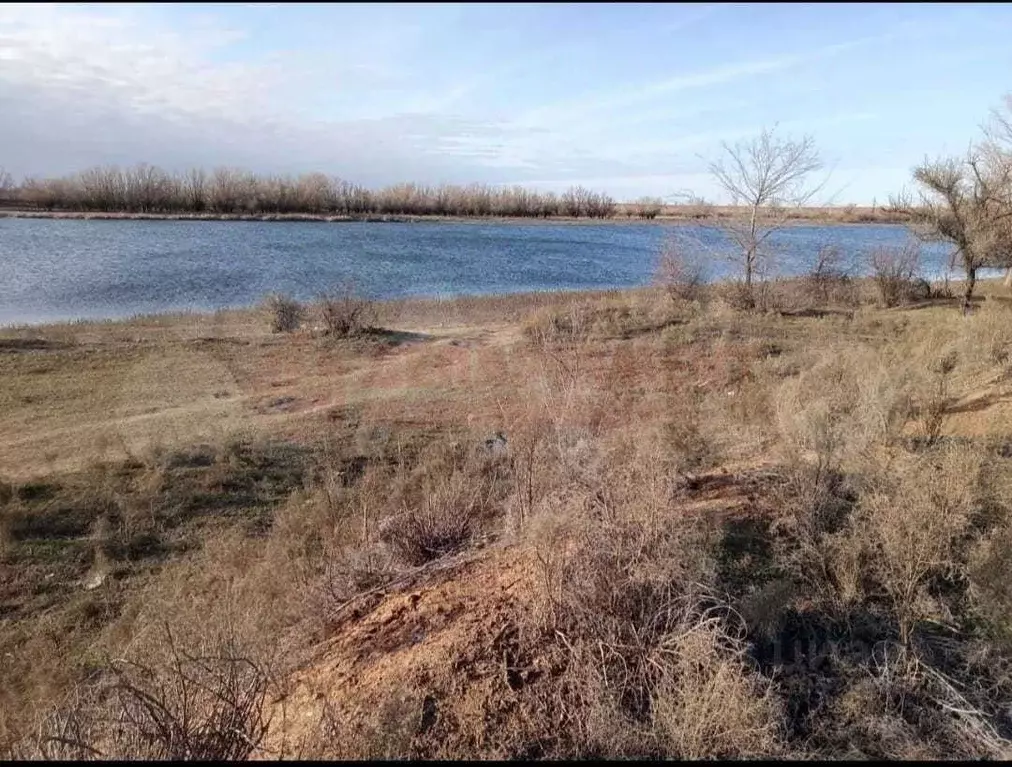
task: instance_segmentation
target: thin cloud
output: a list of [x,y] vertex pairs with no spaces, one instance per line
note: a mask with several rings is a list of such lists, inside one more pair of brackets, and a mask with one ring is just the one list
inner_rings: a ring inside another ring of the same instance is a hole
[[592,115],[604,114],[686,90],[724,85],[765,74],[784,71],[855,49],[896,39],[902,32],[890,32],[824,46],[807,52],[741,62],[683,75],[678,75],[636,87],[591,94],[581,99],[549,105],[527,113],[516,121],[520,124],[567,123],[589,119]]
[[[696,154],[752,132],[743,128],[778,119],[791,132],[821,131],[846,123],[858,135],[866,122],[895,119],[873,90],[840,104],[824,99],[832,76],[811,65],[833,59],[860,68],[858,52],[888,43],[899,65],[920,49],[901,50],[897,42],[941,28],[948,15],[936,13],[933,24],[898,21],[877,34],[791,52],[761,51],[762,38],[739,46],[741,60],[680,72],[655,35],[686,44],[681,57],[706,56],[706,46],[694,45],[697,31],[715,32],[714,18],[733,6],[652,7],[646,22],[636,18],[611,26],[613,9],[589,9],[575,23],[556,6],[532,6],[502,10],[489,6],[342,6],[339,26],[319,22],[332,10],[318,6],[273,11],[261,5],[236,14],[232,7],[58,5],[0,6],[0,161],[16,174],[68,172],[99,163],[151,162],[166,166],[238,164],[267,172],[321,170],[372,185],[400,180],[570,184],[588,182],[617,194],[663,193],[632,186],[660,184],[659,178],[687,179],[702,168]],[[840,162],[871,164],[871,153],[855,147]],[[803,34],[784,19],[784,47]],[[718,20],[721,27],[740,23],[736,14]],[[640,39],[651,41],[649,50],[636,48]]]

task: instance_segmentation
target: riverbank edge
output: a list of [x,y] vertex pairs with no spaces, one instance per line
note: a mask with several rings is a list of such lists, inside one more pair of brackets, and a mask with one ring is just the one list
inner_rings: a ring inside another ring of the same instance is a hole
[[[485,304],[486,308],[505,303],[533,308],[546,304],[586,300],[590,301],[612,298],[630,298],[647,293],[662,294],[663,287],[651,284],[603,288],[561,288],[498,293],[467,293],[442,296],[424,295],[369,299],[376,307],[394,311],[412,305],[417,309],[431,308],[454,303],[469,305],[473,309]],[[61,327],[112,326],[128,326],[133,323],[151,323],[166,325],[185,320],[211,319],[219,315],[237,315],[249,318],[264,310],[262,300],[253,303],[222,306],[216,309],[200,308],[180,308],[107,317],[86,317],[32,321],[0,321],[0,334],[34,332]],[[978,277],[976,302],[992,300],[1007,304],[1012,302],[1002,276]],[[784,288],[801,281],[804,277],[785,277],[774,281]],[[712,288],[733,284],[738,280],[729,277],[707,283]],[[953,275],[947,281],[950,289],[965,282],[963,276]],[[867,276],[854,277],[855,285],[872,285],[874,278]],[[935,278],[926,280],[934,288],[943,288],[947,280]],[[940,302],[954,304],[960,299],[954,290],[953,296]],[[312,298],[299,302],[308,307],[315,302]],[[913,308],[920,304],[916,303],[896,308],[902,310]],[[940,299],[932,299],[924,303],[937,303]]]

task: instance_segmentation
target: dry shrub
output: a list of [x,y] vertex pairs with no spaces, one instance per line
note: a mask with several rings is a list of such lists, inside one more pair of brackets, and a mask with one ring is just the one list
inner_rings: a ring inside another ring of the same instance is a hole
[[576,344],[585,342],[590,338],[593,308],[589,302],[582,303],[563,309],[546,308],[535,313],[522,325],[522,333],[535,348],[542,348],[557,344]]
[[950,349],[939,356],[929,367],[931,382],[927,385],[917,406],[917,413],[926,446],[932,446],[940,437],[945,418],[948,412],[950,378],[957,365],[958,355],[954,350]]
[[549,308],[535,313],[523,325],[522,332],[532,346],[543,351],[583,345],[593,340],[601,340],[613,338],[626,338],[663,327],[667,320],[665,314],[648,304],[626,300],[604,300],[586,301],[560,309]]
[[963,566],[958,548],[972,523],[982,461],[982,453],[966,448],[948,448],[940,451],[898,455],[889,470],[872,479],[870,490],[861,495],[859,525],[872,553],[870,559],[877,579],[890,597],[899,627],[901,643],[907,645],[917,624],[926,618],[943,619],[946,612],[927,588],[930,578],[950,579],[957,577]]
[[480,509],[480,497],[470,488],[464,489],[458,479],[428,495],[419,508],[408,510],[389,519],[381,531],[382,538],[393,550],[399,558],[409,565],[419,565],[457,551],[466,546],[476,531],[478,514]]
[[548,489],[555,483],[564,465],[580,464],[581,453],[586,454],[589,441],[578,436],[572,443],[564,445],[561,433],[537,405],[528,401],[523,403],[524,411],[514,420],[510,436],[510,471],[513,481],[512,491],[506,500],[506,532],[519,533],[525,526]]
[[955,324],[954,328],[958,333],[958,348],[962,359],[982,369],[1000,368],[1003,372],[1008,370],[1012,359],[1012,315],[1007,308],[992,302],[988,302],[966,318],[964,322]]
[[275,293],[267,297],[264,303],[265,309],[268,315],[270,329],[272,333],[290,333],[298,330],[305,317],[305,309],[302,304],[298,302],[288,295]]
[[983,755],[980,748],[956,748],[950,737],[955,717],[940,713],[929,698],[924,679],[912,672],[908,657],[901,652],[891,651],[885,645],[871,668],[854,680],[832,704],[819,729],[819,738],[836,746],[825,756],[832,758],[894,760],[937,760],[952,759],[958,754],[964,758]]
[[666,324],[666,314],[653,307],[622,300],[610,300],[599,302],[591,313],[590,336],[595,339],[628,338],[646,332],[658,329]]
[[780,736],[782,711],[771,684],[750,672],[745,662],[746,648],[743,642],[729,635],[714,619],[695,625],[680,636],[677,642],[677,656],[668,673],[658,686],[653,698],[653,715],[654,729],[666,756],[679,759],[752,758],[775,755],[782,751]]
[[970,593],[974,601],[976,610],[984,617],[988,630],[1007,646],[1012,642],[1012,581],[1007,576],[1008,563],[1012,557],[1012,527],[1002,525],[985,536],[976,544],[969,558]]
[[901,248],[889,247],[878,247],[870,253],[869,258],[874,280],[879,292],[882,304],[887,307],[892,307],[915,300],[928,298],[930,294],[930,286],[924,287],[928,284],[917,277],[921,255],[920,248],[915,242]]
[[325,629],[333,612],[357,594],[386,582],[398,573],[392,554],[379,540],[378,523],[389,512],[386,506],[386,492],[392,479],[390,470],[371,465],[357,479],[347,468],[327,467],[313,481],[308,489],[296,493],[275,515],[266,556],[292,579],[294,588],[307,595],[307,608],[319,631]]
[[1012,477],[1003,459],[993,458],[980,472],[979,506],[975,527],[982,532],[967,553],[969,592],[975,614],[981,617],[985,635],[996,640],[999,650],[1012,649],[1012,584],[1007,576],[1007,566],[1012,553],[1012,506],[1009,501],[1012,484]]
[[[833,615],[843,616],[865,596],[864,579],[865,553],[861,537],[855,533],[852,523],[856,494],[849,478],[837,470],[824,465],[802,464],[788,465],[782,483],[772,493],[776,514],[771,530],[775,534],[774,547],[778,567],[820,608]],[[782,602],[774,608],[778,616],[788,605]]]
[[787,465],[783,478],[774,493],[778,562],[803,588],[834,614],[844,615],[865,596],[865,533],[854,527],[853,512],[859,489],[848,472],[860,472],[883,459],[883,449],[896,444],[904,426],[915,413],[913,392],[917,379],[884,354],[867,348],[849,347],[827,351],[809,369],[782,384],[777,394],[776,409]]
[[587,389],[584,372],[587,365],[594,318],[594,308],[588,301],[562,310],[543,310],[536,313],[523,324],[523,333],[536,352],[546,390],[544,395],[553,400],[549,406],[558,418],[576,402]]
[[340,338],[356,336],[369,329],[376,320],[376,310],[373,302],[357,293],[354,285],[346,285],[334,293],[322,295],[319,299],[319,307],[323,328],[327,334]]
[[688,255],[676,242],[666,241],[662,248],[654,276],[654,282],[665,290],[673,302],[694,302],[703,299],[708,279],[708,269],[705,259],[698,254]]
[[853,307],[858,301],[858,294],[852,278],[845,267],[845,259],[842,250],[836,246],[824,246],[819,250],[811,271],[801,279],[802,286],[808,300],[815,305],[825,305],[836,304]]
[[770,753],[775,750],[777,715],[768,685],[752,678],[740,660],[743,652],[726,610],[704,585],[712,580],[707,523],[683,518],[669,507],[670,484],[665,476],[663,456],[622,437],[611,443],[605,471],[590,487],[547,496],[528,532],[535,542],[543,588],[533,619],[558,640],[565,655],[565,672],[555,687],[556,709],[562,712],[563,726],[558,734],[560,756],[708,756]]
[[708,419],[714,417],[712,409],[708,407],[704,393],[695,387],[676,398],[662,418],[665,441],[672,454],[675,472],[683,474],[708,468],[716,463],[720,456],[720,446],[710,433],[712,425]]
[[777,418],[788,454],[811,457],[824,468],[836,468],[840,461],[861,455],[876,445],[894,443],[915,411],[914,397],[921,380],[921,373],[887,353],[864,347],[844,347],[826,351],[810,368],[797,377],[783,381],[777,396]]
[[35,752],[43,758],[114,759],[243,760],[262,750],[271,720],[267,698],[270,685],[268,672],[244,654],[235,640],[193,653],[178,646],[166,625],[164,636],[168,652],[162,662],[110,660],[100,680],[73,695],[70,703],[45,719],[34,742],[23,744],[28,756]]
[[[758,302],[756,297],[743,281],[734,280],[721,283],[718,289],[718,294],[724,303],[735,311],[749,311],[756,308]],[[763,290],[760,282],[752,287],[757,291]]]
[[716,288],[717,295],[729,307],[737,312],[757,312],[761,314],[769,312],[780,312],[796,309],[795,280],[785,280],[758,274],[750,289],[746,282],[739,280],[723,280]]
[[436,454],[437,461],[419,466],[421,483],[414,494],[403,502],[403,510],[383,521],[379,527],[380,537],[405,564],[416,566],[458,551],[468,545],[474,537],[487,530],[488,525],[502,510],[510,479],[508,465],[504,456],[484,455],[478,452],[461,455],[449,449],[450,456]]
[[[801,689],[822,684],[849,689],[813,721],[823,746],[831,742],[868,755],[903,758],[958,754],[969,757],[1007,754],[1009,745],[991,725],[1009,697],[1007,661],[980,661],[971,635],[981,616],[1000,632],[1007,623],[1007,591],[999,574],[1006,554],[1002,525],[966,556],[975,532],[1003,516],[985,510],[1001,496],[1001,489],[984,480],[984,454],[977,448],[951,447],[913,453],[895,450],[886,460],[870,460],[855,477],[834,474],[819,476],[816,467],[797,467],[778,495],[782,516],[776,527],[775,566],[797,580],[806,608],[846,632],[841,637],[843,654],[831,649],[832,663],[791,668],[790,674],[801,674]],[[868,698],[867,661],[877,669],[872,700]],[[967,614],[966,592],[976,601],[976,616]]]

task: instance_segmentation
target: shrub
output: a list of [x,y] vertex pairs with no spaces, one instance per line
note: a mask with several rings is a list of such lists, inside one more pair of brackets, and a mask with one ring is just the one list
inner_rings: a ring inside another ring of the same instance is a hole
[[[651,220],[655,219],[661,212],[663,207],[663,200],[658,197],[642,197],[637,200],[633,209],[640,218]],[[632,209],[629,214],[632,215]]]
[[301,304],[285,294],[273,294],[266,299],[266,309],[269,315],[271,333],[289,333],[297,330],[305,317],[305,309]]
[[1007,568],[1012,552],[1012,528],[1006,523],[991,531],[976,544],[969,557],[969,568],[970,594],[977,613],[982,617],[989,632],[1008,646],[1012,643],[1012,583],[1007,576]]
[[564,675],[552,686],[558,708],[571,712],[561,749],[565,756],[697,756],[710,747],[716,753],[732,755],[771,751],[776,727],[775,707],[769,705],[769,690],[755,686],[740,661],[735,631],[726,629],[726,612],[702,584],[711,578],[705,527],[671,510],[666,483],[656,481],[666,470],[637,444],[635,451],[640,459],[599,476],[586,489],[568,494],[568,500],[549,498],[527,532],[536,542],[539,575],[543,587],[531,619],[560,640],[566,658]]
[[899,628],[901,643],[908,645],[913,631],[920,621],[927,618],[942,618],[944,611],[928,588],[930,578],[954,577],[962,567],[957,547],[971,525],[976,490],[981,469],[981,454],[966,449],[951,448],[943,451],[901,456],[889,470],[873,480],[871,489],[861,497],[859,523],[874,553],[871,559],[876,577],[891,600]]
[[105,668],[105,681],[88,691],[80,691],[71,706],[54,713],[45,721],[29,753],[35,749],[43,759],[118,758],[188,760],[244,760],[262,748],[270,725],[267,671],[240,653],[234,643],[227,643],[206,654],[192,654],[176,646],[171,633],[166,629],[169,657],[164,665],[154,666],[126,660],[111,661]]
[[930,365],[930,372],[934,380],[917,408],[924,437],[928,446],[933,445],[939,438],[945,418],[948,413],[949,403],[949,389],[950,377],[956,366],[959,357],[954,350],[949,350]]
[[557,344],[584,343],[589,340],[593,322],[594,308],[588,301],[573,306],[559,309],[549,307],[536,312],[523,324],[523,333],[533,347],[540,348],[550,347]]
[[371,301],[357,294],[353,286],[342,287],[337,293],[321,295],[319,302],[322,324],[327,334],[342,338],[358,335],[368,329],[375,320],[375,307]]
[[803,278],[802,283],[808,299],[814,303],[822,305],[833,303],[848,305],[856,303],[857,295],[853,281],[844,266],[844,258],[842,250],[835,246],[825,246],[819,250],[812,270]]
[[843,460],[861,455],[876,445],[894,443],[915,412],[914,394],[921,382],[917,370],[887,355],[865,347],[845,348],[827,351],[799,376],[786,380],[778,392],[777,415],[784,447],[795,455],[811,452],[818,463],[827,468],[838,469]]
[[777,754],[780,750],[780,720],[782,712],[769,682],[749,673],[745,662],[746,648],[743,642],[729,635],[714,619],[701,621],[678,638],[676,659],[655,692],[652,702],[654,729],[666,754],[677,759],[752,758]]
[[668,242],[663,246],[654,276],[655,283],[663,287],[673,301],[695,301],[701,299],[707,279],[707,267],[703,259],[697,255],[693,256],[686,255],[674,242]]
[[870,263],[882,303],[887,307],[893,307],[905,302],[928,297],[921,280],[917,279],[920,259],[920,248],[914,243],[901,248],[884,247],[875,249],[870,255]]
[[483,525],[498,509],[500,485],[500,459],[473,457],[462,462],[451,457],[449,466],[436,463],[423,467],[425,476],[416,498],[410,499],[405,510],[385,520],[379,527],[380,537],[405,564],[416,566],[461,550],[481,531]]
[[744,282],[740,281],[730,281],[720,285],[719,295],[728,306],[737,311],[746,311],[752,309],[756,306],[756,300],[752,293]]

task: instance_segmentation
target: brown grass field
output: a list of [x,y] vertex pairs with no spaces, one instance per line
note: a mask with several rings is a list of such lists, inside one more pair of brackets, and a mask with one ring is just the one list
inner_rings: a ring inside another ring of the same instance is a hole
[[985,283],[976,312],[963,318],[956,299],[936,296],[885,310],[869,282],[815,287],[803,280],[773,284],[761,311],[742,312],[725,286],[669,294],[659,289],[378,303],[370,327],[347,339],[325,334],[315,309],[292,333],[272,333],[265,309],[0,330],[0,755],[32,758],[548,758],[571,757],[1009,758],[1012,754],[1012,595],[1005,567],[1012,551],[1012,309],[1000,284]]

